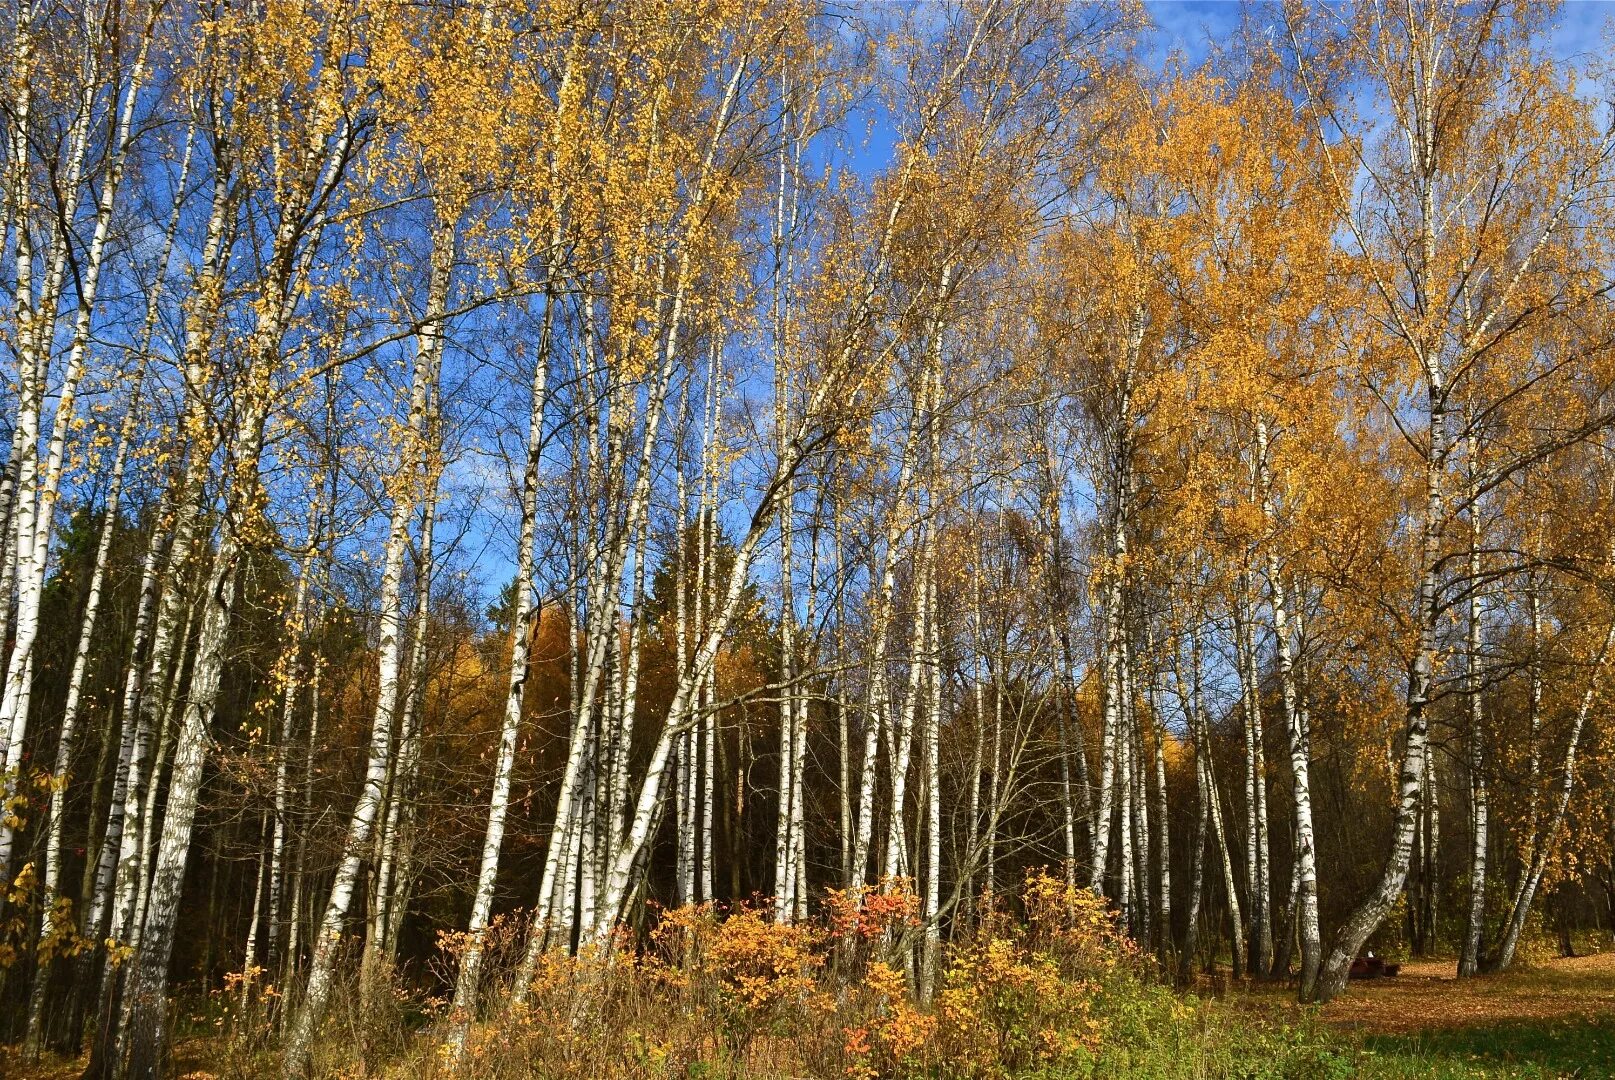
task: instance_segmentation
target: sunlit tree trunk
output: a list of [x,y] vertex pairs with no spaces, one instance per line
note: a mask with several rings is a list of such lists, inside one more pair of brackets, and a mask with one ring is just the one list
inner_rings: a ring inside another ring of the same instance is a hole
[[[282,1074],[292,1080],[307,1072],[313,1035],[328,1003],[340,939],[392,766],[402,655],[402,575],[411,522],[423,487],[420,462],[432,452],[428,444],[429,406],[438,381],[444,331],[443,319],[453,262],[454,224],[439,217],[433,225],[431,270],[426,313],[417,332],[401,474],[394,493],[382,570],[378,697],[369,737],[363,786],[355,804],[323,914],[313,938],[314,949],[303,997],[287,1036]],[[367,941],[368,972],[360,993],[369,996],[378,958]]]
[[1303,718],[1296,667],[1294,639],[1289,618],[1288,592],[1277,548],[1277,513],[1273,498],[1270,454],[1271,447],[1266,417],[1256,417],[1257,467],[1260,502],[1269,535],[1266,547],[1266,570],[1283,706],[1290,743],[1293,808],[1295,826],[1291,893],[1296,912],[1301,955],[1300,998],[1311,1001],[1322,956],[1317,893],[1317,876],[1310,779],[1310,741]]
[[[1210,812],[1211,794],[1203,759],[1211,750],[1203,738],[1194,700],[1188,692],[1183,679],[1180,643],[1171,642],[1174,689],[1183,711],[1189,740],[1195,763],[1196,815],[1193,847],[1191,852],[1190,887],[1183,943],[1176,970],[1178,981],[1186,984],[1191,977],[1199,944],[1199,923],[1203,904],[1205,880],[1205,853]],[[1191,648],[1198,660],[1198,644]],[[1189,629],[1188,633],[1192,638],[1196,629]]]
[[[147,664],[133,657],[125,682],[125,724],[133,723],[121,814],[114,829],[109,821],[102,857],[111,881],[107,938],[136,949],[133,959],[120,962],[111,949],[105,958],[98,1012],[100,1018],[86,1075],[92,1077],[133,1073],[122,1053],[130,1028],[128,1019],[143,976],[145,915],[152,889],[151,838],[154,834],[156,789],[168,746],[173,697],[188,631],[179,629],[193,595],[185,584],[204,509],[202,487],[213,445],[209,423],[211,377],[206,358],[220,297],[220,281],[233,232],[230,219],[234,206],[226,168],[216,161],[211,210],[193,286],[185,304],[188,318],[183,357],[187,392],[181,432],[190,458],[164,500],[172,502],[167,581],[159,595],[155,592],[159,564],[152,560],[160,546],[155,539],[143,574],[142,597],[151,596],[156,609]],[[188,810],[184,781],[199,782],[200,759],[194,779],[177,771],[170,785],[169,816]],[[147,1025],[144,1068],[155,1071],[162,1017],[160,1010]],[[177,830],[169,855],[183,864]],[[157,753],[147,768],[153,735],[158,739]],[[166,982],[167,953],[160,958],[164,971],[157,981]],[[160,516],[154,527],[160,530],[170,524]],[[189,822],[183,820],[184,838],[188,848]],[[135,650],[144,645],[137,630]],[[196,754],[205,735],[198,731]],[[116,843],[116,858],[107,858]]]
[[[942,841],[940,742],[942,711],[942,678],[936,578],[937,574],[936,529],[933,525],[926,561],[927,611],[925,653],[927,700],[923,716],[923,740],[925,749],[926,863],[926,886],[922,911],[925,933],[920,998],[929,1003],[936,987],[941,961],[941,913]],[[940,395],[933,387],[933,406]]]
[[1471,846],[1469,881],[1470,894],[1463,943],[1458,964],[1459,977],[1476,975],[1481,967],[1484,943],[1490,810],[1484,743],[1484,711],[1481,664],[1482,619],[1481,538],[1479,494],[1476,489],[1478,443],[1472,415],[1466,415],[1466,514],[1468,521],[1468,596],[1465,643],[1466,670],[1465,693],[1468,715],[1467,747],[1471,802]]
[[[12,81],[16,90],[12,117],[10,201],[13,219],[15,270],[13,294],[17,395],[12,454],[17,476],[13,497],[5,602],[9,609],[14,588],[16,605],[0,709],[0,792],[8,797],[19,773],[31,712],[34,648],[39,629],[46,551],[38,550],[39,535],[50,531],[49,466],[39,451],[49,369],[61,292],[72,246],[71,227],[76,218],[96,101],[102,92],[102,42],[96,21],[87,17],[81,30],[78,98],[55,156],[47,162],[60,206],[54,206],[41,241],[42,274],[36,287],[34,277],[36,221],[31,163],[40,140],[31,127],[35,46],[34,5],[26,2],[19,7],[13,38]],[[15,832],[11,813],[0,818],[0,879],[8,880]],[[57,433],[71,418],[76,379],[64,379],[50,442],[54,449]]]
[[517,740],[530,664],[530,649],[537,625],[533,578],[540,460],[544,442],[547,377],[555,296],[546,296],[545,311],[532,385],[527,452],[521,492],[521,521],[517,551],[514,604],[511,623],[511,655],[502,724],[477,881],[453,999],[449,1044],[451,1057],[457,1061],[463,1051],[466,1032],[476,1013],[484,939],[491,910],[509,801]]
[[910,486],[916,463],[921,426],[918,409],[910,413],[907,433],[901,450],[894,503],[885,529],[878,588],[872,600],[868,696],[865,713],[865,727],[852,858],[855,881],[863,881],[868,871],[868,858],[873,842],[876,786],[874,781],[881,732],[889,714],[887,658],[887,638],[893,611],[897,560],[907,528]]

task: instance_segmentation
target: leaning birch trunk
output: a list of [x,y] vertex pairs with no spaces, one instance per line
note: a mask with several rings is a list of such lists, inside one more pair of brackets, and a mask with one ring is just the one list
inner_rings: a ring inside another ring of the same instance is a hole
[[[584,666],[585,678],[579,713],[575,714],[558,799],[552,836],[571,833],[575,790],[585,769],[591,725],[585,719],[593,713],[595,692],[606,658],[607,634],[616,634],[615,620],[605,618],[608,598],[620,594],[628,538],[632,537],[648,507],[652,471],[650,457],[656,444],[665,409],[667,389],[678,354],[686,294],[692,280],[691,251],[686,243],[679,252],[677,268],[665,312],[655,330],[658,360],[644,420],[639,468],[625,509],[625,526],[603,560],[590,559],[592,582],[586,610],[592,623]],[[548,933],[553,914],[549,905],[563,870],[562,850],[553,842],[549,845],[529,939],[513,992],[513,1002],[520,1005]],[[709,182],[723,135],[727,130],[749,57],[742,57],[728,81],[690,198],[691,207],[703,207],[709,195]],[[680,706],[689,707],[687,697]]]
[[385,916],[380,927],[382,954],[387,964],[396,963],[399,932],[409,908],[416,872],[414,864],[415,828],[418,803],[417,795],[428,672],[427,667],[426,636],[430,620],[431,585],[434,565],[433,555],[440,463],[434,463],[427,479],[419,533],[416,573],[417,615],[413,627],[407,666],[409,674],[400,711],[396,773],[402,794],[391,809],[392,816],[387,826],[392,844],[391,887]]
[[[390,969],[396,960],[396,934],[408,907],[410,881],[408,829],[412,827],[420,758],[421,699],[425,680],[425,636],[430,618],[433,539],[442,466],[437,454],[428,451],[420,463],[420,517],[415,574],[416,610],[407,647],[401,658],[402,699],[397,708],[397,747],[389,778],[381,824],[376,837],[377,860],[373,870],[374,908],[369,912],[365,956],[372,973]],[[429,447],[438,446],[439,406],[435,399],[431,404]]]
[[[620,916],[632,871],[646,842],[660,801],[662,784],[672,747],[691,722],[690,704],[699,683],[706,678],[741,601],[755,555],[776,514],[780,495],[786,484],[799,470],[810,451],[825,435],[812,436],[810,426],[821,420],[826,403],[840,385],[839,373],[848,370],[855,352],[853,340],[842,348],[829,376],[820,380],[809,397],[795,436],[789,443],[786,454],[777,461],[743,538],[738,543],[710,625],[706,626],[688,670],[681,675],[666,713],[667,719],[654,747],[639,788],[624,845],[608,868],[596,921],[589,934],[596,941]],[[873,300],[872,284],[862,300],[862,312],[867,312]],[[882,242],[882,263],[887,244]]]
[[403,564],[408,551],[410,528],[418,507],[433,499],[426,486],[434,478],[433,406],[441,361],[444,317],[453,265],[455,226],[439,214],[433,224],[426,306],[417,339],[416,362],[412,373],[409,408],[383,566],[381,598],[377,710],[373,717],[372,740],[385,721],[387,736],[380,804],[373,813],[382,821],[382,829],[372,829],[379,857],[373,860],[371,922],[362,950],[360,994],[366,1009],[375,1005],[387,958],[384,952],[384,928],[391,896],[391,838],[386,826],[400,797],[397,758],[393,751],[403,693],[404,661]]
[[1423,765],[1428,734],[1430,695],[1433,682],[1437,632],[1441,614],[1438,575],[1445,505],[1445,475],[1447,462],[1446,399],[1444,372],[1434,358],[1427,360],[1426,372],[1430,434],[1426,458],[1426,500],[1422,508],[1420,572],[1413,605],[1418,635],[1415,657],[1409,668],[1404,723],[1405,748],[1401,764],[1391,850],[1384,870],[1376,886],[1340,926],[1317,983],[1315,999],[1328,1001],[1344,990],[1351,963],[1400,895],[1410,862],[1413,837],[1419,814]]
[[[161,536],[168,506],[167,491],[160,500],[143,564],[124,691],[118,754],[107,810],[107,818],[94,864],[88,906],[81,929],[90,942],[103,943],[108,935],[108,916],[112,908],[114,879],[124,831],[127,795],[132,781],[138,787],[139,765],[136,761],[137,732],[141,729],[139,708],[145,667],[145,654],[155,613],[164,547]],[[87,984],[90,979],[94,953],[86,951],[80,959],[79,982]]]
[[491,910],[511,786],[511,780],[529,665],[529,653],[536,624],[533,582],[539,472],[546,401],[547,371],[555,295],[547,295],[533,378],[526,462],[522,480],[521,519],[515,574],[515,605],[511,623],[512,645],[505,706],[477,882],[453,998],[448,1045],[451,1062],[458,1063],[464,1051],[466,1035],[477,1009],[483,942]]
[[[159,1076],[166,1023],[166,985],[169,961],[177,927],[177,915],[211,723],[221,681],[242,549],[240,534],[247,526],[243,513],[249,493],[236,492],[237,511],[224,530],[203,589],[203,620],[169,786],[162,830],[155,854],[143,919],[139,920],[139,942],[123,1033],[125,1074],[138,1080]],[[262,429],[260,416],[246,415],[239,461],[256,471]]]
[[[162,743],[148,770],[146,760],[159,724],[166,726],[169,715],[170,673],[183,650],[185,634],[176,632],[189,598],[184,583],[204,508],[201,488],[212,446],[209,436],[209,372],[206,360],[221,293],[219,284],[229,247],[229,216],[234,207],[227,171],[216,165],[211,211],[196,279],[186,303],[187,326],[182,363],[186,374],[186,413],[182,435],[189,444],[190,459],[174,486],[178,493],[165,492],[164,503],[172,499],[173,532],[168,555],[168,579],[159,599],[156,588],[160,562],[155,538],[143,573],[142,602],[156,605],[148,663],[138,660],[144,640],[138,627],[125,684],[126,726],[134,713],[128,767],[122,770],[125,782],[122,811],[104,839],[99,874],[110,885],[108,909],[98,914],[109,921],[107,938],[137,949],[143,932],[140,914],[151,881],[149,841],[154,825],[154,791],[164,755]],[[128,1033],[129,999],[138,984],[143,957],[137,950],[135,962],[121,962],[110,947],[105,957],[98,1007],[100,1019],[85,1076],[96,1077],[125,1070],[120,1052]]]
[[441,361],[444,329],[443,322],[453,262],[454,226],[440,218],[434,225],[428,307],[416,339],[404,454],[405,478],[394,499],[383,566],[379,655],[378,698],[370,733],[365,780],[355,805],[325,909],[316,932],[314,951],[304,995],[289,1032],[282,1068],[286,1078],[300,1077],[308,1071],[313,1033],[322,1018],[331,991],[336,954],[363,859],[381,803],[392,757],[393,731],[399,695],[402,646],[401,623],[401,590],[403,562],[422,478],[418,464],[430,450],[427,444],[428,413]]
[[[12,609],[18,554],[15,522],[22,500],[22,471],[25,459],[37,455],[37,446],[27,440],[37,438],[37,416],[32,415],[32,390],[26,346],[32,336],[37,312],[33,280],[32,207],[29,160],[32,135],[30,130],[34,85],[29,75],[35,63],[34,2],[27,0],[17,5],[10,59],[14,94],[9,112],[11,121],[7,133],[7,232],[15,234],[12,317],[19,351],[17,362],[18,415],[13,427],[6,473],[4,556],[0,561],[0,640],[12,640],[14,628]],[[0,767],[9,753],[10,723],[0,712],[0,738],[6,745],[0,749]],[[12,776],[0,771],[0,800],[9,796]],[[9,880],[9,866],[0,866],[0,879]]]
[[621,811],[626,789],[634,719],[637,713],[643,635],[646,621],[642,603],[645,596],[647,563],[646,536],[647,522],[642,520],[635,538],[633,551],[634,567],[627,659],[623,663],[622,685],[616,723],[609,740],[609,772],[605,780],[609,795],[603,828],[602,867],[621,845],[625,826]]
[[[34,640],[38,634],[42,583],[33,577],[41,484],[40,435],[48,365],[57,314],[57,305],[69,248],[66,223],[74,221],[96,87],[97,55],[88,46],[80,70],[86,74],[79,107],[68,129],[59,183],[67,204],[52,218],[43,278],[36,290],[33,277],[34,258],[29,161],[33,134],[29,131],[34,43],[33,4],[21,5],[13,38],[13,81],[17,91],[13,105],[11,202],[14,221],[15,276],[13,294],[17,398],[12,457],[17,477],[11,513],[5,607],[10,610],[12,588],[17,593],[11,648],[0,705],[0,798],[8,798],[19,771],[29,718]],[[14,833],[11,814],[0,820],[0,879],[8,880]]]
[[[875,314],[874,300],[887,268],[915,164],[909,159],[901,171],[869,272],[848,321],[844,337],[809,396],[795,436],[773,470],[742,540],[738,544],[711,623],[704,631],[689,669],[680,677],[642,779],[623,846],[608,868],[590,937],[595,940],[620,917],[632,872],[646,843],[662,799],[662,786],[672,746],[690,722],[691,702],[699,682],[705,681],[741,600],[756,551],[775,517],[781,490],[796,475],[806,458],[837,430],[836,423],[826,423],[826,404],[842,391],[862,356]],[[946,82],[951,85],[972,59],[986,29],[978,23]],[[741,63],[730,82],[720,112],[720,129],[725,126],[745,62]],[[943,98],[939,93],[923,110],[922,129],[929,131],[941,109]],[[710,147],[697,188],[697,201],[704,201],[705,178],[714,155]],[[671,357],[679,316],[673,315],[664,356]],[[568,786],[563,782],[560,796],[565,800]],[[877,359],[890,354],[889,345]],[[647,480],[643,469],[639,482]]]
[[[259,472],[269,408],[268,387],[296,301],[300,243],[307,238],[303,213],[321,193],[329,193],[337,182],[353,134],[331,107],[320,106],[312,120],[310,137],[302,155],[300,181],[279,221],[257,308],[257,323],[247,344],[247,365],[228,467],[232,483],[217,550],[202,594],[203,618],[170,782],[164,819],[140,934],[131,1005],[126,1014],[124,1071],[139,1080],[158,1075],[166,1026],[166,983],[182,886],[210,730],[218,702],[239,571],[246,545],[262,527]],[[333,67],[320,77],[332,82],[340,75]],[[188,496],[198,498],[200,475]],[[205,460],[198,454],[192,464],[205,469]]]
[[1242,978],[1244,957],[1244,925],[1232,856],[1211,758],[1210,726],[1205,708],[1201,670],[1201,652],[1198,637],[1192,643],[1191,668],[1192,715],[1195,724],[1197,751],[1197,765],[1207,792],[1214,837],[1218,848],[1224,886],[1231,922],[1231,958],[1232,978]]
[[[163,491],[153,525],[153,533],[143,563],[140,593],[123,694],[123,720],[118,761],[92,889],[92,901],[86,924],[91,940],[107,943],[97,1007],[99,1021],[85,1077],[100,1077],[111,1064],[111,1043],[117,986],[125,971],[109,946],[120,938],[133,905],[134,876],[136,872],[134,842],[141,832],[140,815],[146,778],[146,759],[151,749],[153,715],[145,692],[147,668],[160,655],[153,623],[162,624],[158,613],[164,558],[169,553],[162,538],[167,521],[173,514],[172,489]],[[186,551],[177,549],[176,568],[185,561]],[[83,964],[87,978],[92,954],[85,953]],[[170,590],[179,588],[177,580],[169,585]]]
[[68,685],[66,705],[60,729],[49,802],[43,881],[44,911],[36,947],[36,965],[28,1015],[25,1054],[35,1060],[41,1047],[43,1009],[52,961],[51,947],[69,913],[62,908],[61,877],[64,803],[71,771],[82,690],[92,642],[95,636],[109,553],[119,518],[125,468],[132,439],[140,386],[144,375],[144,357],[136,373],[131,404],[122,423],[78,639]]
[[[184,722],[184,699],[174,686],[180,676],[178,667],[158,698],[156,749],[138,817],[140,825],[131,864],[134,874],[133,895],[130,899],[131,913],[124,921],[128,946],[138,953],[152,896],[154,857],[161,823],[167,819],[158,813],[159,784],[166,762],[172,783],[173,754],[176,728]],[[183,652],[192,639],[192,628],[200,628],[207,580],[212,568],[211,559],[198,558],[196,572],[187,574],[184,594],[198,598],[195,603],[186,604],[177,641],[180,656],[176,657],[176,666],[183,658]],[[129,1006],[126,1001],[123,1015],[127,1018]],[[128,978],[133,979],[138,973],[137,966]],[[120,1032],[120,1038],[126,1038],[126,1032]]]
[[[624,846],[610,865],[596,919],[588,934],[595,941],[618,919],[627,892],[630,874],[638,855],[648,838],[650,825],[660,798],[662,780],[674,739],[683,729],[683,723],[667,722],[654,748],[638,796]],[[697,651],[690,670],[680,679],[667,713],[670,718],[691,717],[690,700],[711,667],[728,626],[738,608],[753,558],[774,512],[781,472],[777,471],[768,496],[753,518],[750,529],[739,545],[714,619]],[[800,455],[792,454],[790,467],[793,472]]]
[[[651,389],[639,464],[617,539],[603,553],[593,537],[587,562],[589,577],[584,655],[580,659],[584,683],[574,713],[565,766],[559,788],[555,820],[527,946],[512,994],[513,1003],[521,1004],[540,955],[551,935],[556,908],[553,900],[561,883],[570,879],[571,849],[552,840],[557,837],[573,837],[573,844],[582,840],[580,828],[572,819],[581,812],[582,778],[587,775],[593,759],[591,740],[596,726],[590,721],[598,707],[612,636],[617,633],[615,597],[623,580],[629,544],[648,505],[652,470],[647,461],[657,440],[666,402],[666,393],[677,342],[677,328],[681,315],[671,315],[669,335],[662,347],[662,358]],[[616,449],[610,472],[617,472]],[[585,334],[585,352],[592,335]],[[681,289],[674,306],[683,299]]]
[[[318,227],[304,212],[330,194],[339,180],[354,132],[326,99],[315,110],[286,203],[282,208],[260,286],[255,326],[246,346],[236,422],[226,473],[231,482],[219,543],[202,591],[201,630],[186,699],[161,836],[149,889],[145,890],[131,997],[120,1036],[125,1055],[122,1066],[127,1075],[143,1078],[158,1073],[166,1023],[166,984],[180,895],[211,724],[218,702],[238,573],[246,545],[262,530],[259,471],[269,407],[269,387],[296,301],[298,280],[307,263],[297,251]],[[215,220],[221,203],[232,204],[227,171],[221,161],[216,177]],[[198,453],[191,462],[196,482],[188,484],[186,498],[197,505],[206,456]],[[330,90],[342,74],[332,65],[319,78]],[[201,370],[206,349],[190,350],[187,366]],[[233,132],[222,128],[215,139],[216,155],[233,137]],[[189,383],[203,385],[199,374]],[[199,405],[206,420],[206,402]]]

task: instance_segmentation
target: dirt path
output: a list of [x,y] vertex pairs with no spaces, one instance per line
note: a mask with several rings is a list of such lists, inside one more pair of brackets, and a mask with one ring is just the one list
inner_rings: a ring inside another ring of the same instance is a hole
[[1615,951],[1590,956],[1553,960],[1501,974],[1458,981],[1452,961],[1407,963],[1395,979],[1353,981],[1345,995],[1324,1008],[1321,1016],[1330,1026],[1372,1034],[1398,1035],[1523,1023],[1615,1017]]

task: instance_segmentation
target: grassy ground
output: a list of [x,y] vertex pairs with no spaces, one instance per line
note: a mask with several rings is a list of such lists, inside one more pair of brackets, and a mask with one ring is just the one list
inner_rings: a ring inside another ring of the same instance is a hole
[[1354,983],[1345,997],[1325,1007],[1320,1017],[1327,1026],[1361,1042],[1377,1075],[1390,1078],[1615,1077],[1615,951],[1584,957],[1551,960],[1504,974],[1457,981],[1452,962],[1418,962],[1405,965],[1398,978]]

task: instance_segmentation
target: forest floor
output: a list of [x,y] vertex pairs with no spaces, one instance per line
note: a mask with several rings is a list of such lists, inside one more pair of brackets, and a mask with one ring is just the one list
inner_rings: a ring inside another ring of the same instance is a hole
[[1573,958],[1545,960],[1502,974],[1457,980],[1453,960],[1406,962],[1397,978],[1353,982],[1344,996],[1320,1010],[1322,1023],[1361,1044],[1376,1076],[1436,1078],[1502,1078],[1615,1077],[1615,951]]

